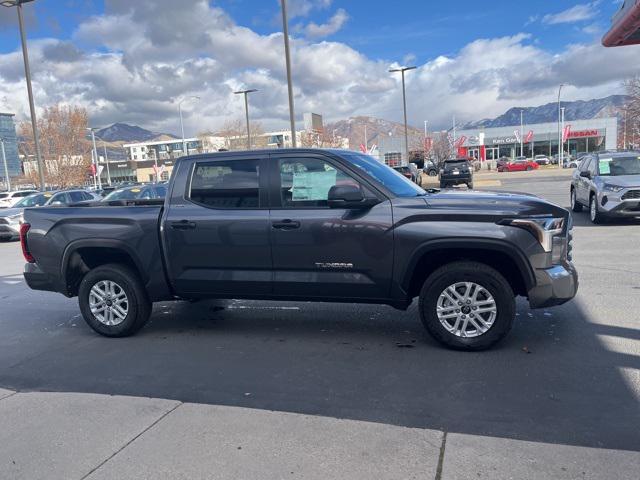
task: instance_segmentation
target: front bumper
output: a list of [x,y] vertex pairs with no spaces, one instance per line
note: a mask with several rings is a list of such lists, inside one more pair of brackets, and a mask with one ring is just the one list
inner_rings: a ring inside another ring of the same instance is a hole
[[608,216],[617,217],[640,217],[640,198],[629,198],[630,192],[639,190],[636,188],[633,189],[629,188],[616,193],[610,192],[598,192],[598,204],[600,212]]
[[546,269],[539,269],[535,271],[536,285],[528,293],[529,302],[532,309],[545,308],[564,304],[574,298],[577,293],[579,283],[577,271],[571,263],[562,264]]

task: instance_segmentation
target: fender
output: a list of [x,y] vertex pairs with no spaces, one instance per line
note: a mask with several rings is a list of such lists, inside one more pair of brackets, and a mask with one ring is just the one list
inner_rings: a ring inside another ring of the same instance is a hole
[[500,240],[468,237],[464,238],[457,237],[455,238],[442,238],[426,242],[422,244],[414,251],[408,264],[407,270],[402,279],[402,289],[408,292],[415,269],[418,263],[423,256],[431,251],[447,249],[460,250],[467,249],[488,250],[503,253],[507,255],[513,260],[524,280],[527,291],[535,285],[535,274],[525,254],[516,246],[508,242]]
[[149,279],[147,274],[135,252],[127,243],[119,240],[109,239],[93,239],[82,239],[71,242],[65,249],[62,256],[61,271],[61,279],[66,279],[67,270],[71,256],[74,253],[79,249],[87,247],[98,248],[102,248],[118,250],[125,252],[133,261],[145,285]]

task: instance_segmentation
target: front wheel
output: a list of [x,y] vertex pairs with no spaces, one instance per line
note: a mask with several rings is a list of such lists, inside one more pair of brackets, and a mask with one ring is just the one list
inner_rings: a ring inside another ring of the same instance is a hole
[[85,275],[79,287],[79,304],[84,320],[95,332],[108,337],[126,337],[134,334],[144,326],[150,315],[152,307],[142,283],[137,274],[125,265],[115,264],[108,264],[94,269]]
[[590,215],[590,219],[593,224],[600,224],[604,223],[605,219],[605,215],[601,213],[598,209],[597,202],[597,198],[595,194],[592,194],[590,198],[590,203],[589,207]]
[[572,211],[578,213],[582,211],[582,206],[577,200],[577,195],[576,191],[573,187],[571,190],[571,197],[570,195],[571,201],[571,207]]
[[488,349],[506,336],[512,327],[515,316],[515,296],[510,285],[498,271],[484,264],[467,261],[462,261],[445,265],[437,270],[428,277],[421,290],[419,306],[422,323],[432,336],[447,347],[459,350],[476,351]]
[[469,182],[471,183],[467,183],[467,187],[469,190],[473,190],[474,186],[473,182]]

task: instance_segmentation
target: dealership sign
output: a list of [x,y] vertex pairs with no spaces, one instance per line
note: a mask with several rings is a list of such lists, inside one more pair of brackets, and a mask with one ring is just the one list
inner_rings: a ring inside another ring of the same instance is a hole
[[569,138],[579,138],[594,137],[598,137],[600,132],[596,129],[592,129],[590,130],[574,131],[570,131]]
[[514,136],[510,137],[500,137],[492,139],[492,143],[495,144],[512,144],[519,143],[519,139]]

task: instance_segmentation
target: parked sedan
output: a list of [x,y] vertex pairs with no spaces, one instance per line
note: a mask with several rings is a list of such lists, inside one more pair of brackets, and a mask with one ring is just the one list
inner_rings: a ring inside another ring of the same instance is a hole
[[534,160],[539,166],[548,165],[552,162],[551,161],[546,155],[536,155],[534,159]]
[[498,172],[509,172],[526,171],[530,171],[539,169],[539,165],[534,161],[525,158],[521,160],[519,156],[514,162],[510,162],[498,167]]
[[20,201],[24,198],[38,192],[35,190],[19,190],[21,191],[4,192],[0,193],[0,208],[10,208]]

